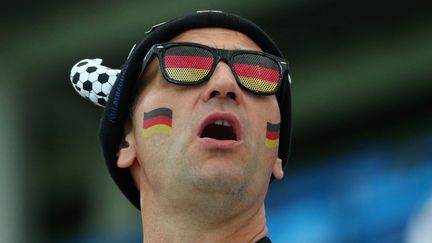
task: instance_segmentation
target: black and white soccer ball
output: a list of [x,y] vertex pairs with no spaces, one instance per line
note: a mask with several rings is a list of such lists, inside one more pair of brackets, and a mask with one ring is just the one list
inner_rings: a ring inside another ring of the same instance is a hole
[[87,99],[100,106],[105,107],[110,92],[115,82],[120,71],[119,69],[112,69],[102,65],[102,59],[85,59],[80,61],[72,67],[70,75],[70,79],[75,90],[83,97]]

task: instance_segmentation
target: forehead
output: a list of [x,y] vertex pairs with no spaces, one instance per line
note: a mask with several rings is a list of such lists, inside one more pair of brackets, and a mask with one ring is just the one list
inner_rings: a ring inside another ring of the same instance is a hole
[[240,32],[234,30],[222,28],[200,28],[188,30],[180,34],[171,40],[171,42],[190,42],[202,44],[215,48],[231,50],[251,50],[262,51],[260,47],[250,38],[246,35]]

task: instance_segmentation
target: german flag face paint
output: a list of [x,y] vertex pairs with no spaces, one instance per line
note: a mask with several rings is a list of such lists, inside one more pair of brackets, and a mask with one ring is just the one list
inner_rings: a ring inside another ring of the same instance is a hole
[[145,112],[144,114],[143,129],[143,133],[142,133],[145,138],[147,138],[151,136],[156,133],[166,134],[170,134],[171,133],[172,125],[172,110],[168,108],[158,108],[148,112]]
[[279,144],[279,137],[280,127],[280,123],[274,124],[267,122],[267,129],[266,133],[265,146],[269,148],[277,148]]

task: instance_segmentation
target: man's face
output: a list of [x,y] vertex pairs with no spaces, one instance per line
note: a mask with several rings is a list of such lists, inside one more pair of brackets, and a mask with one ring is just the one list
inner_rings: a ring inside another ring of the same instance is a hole
[[[252,202],[265,197],[269,180],[277,160],[277,147],[271,148],[265,146],[267,123],[278,124],[281,120],[276,96],[260,96],[249,92],[239,87],[230,69],[224,61],[219,63],[210,79],[202,84],[193,86],[184,86],[167,83],[159,69],[159,61],[156,57],[147,67],[141,81],[144,87],[137,98],[132,120],[132,127],[126,135],[126,139],[131,145],[135,159],[132,173],[142,192],[159,193],[161,197],[170,197],[206,194],[219,195],[235,195],[240,198],[248,197]],[[170,42],[190,42],[203,44],[215,48],[231,50],[254,50],[261,51],[260,47],[244,34],[231,30],[219,28],[204,28],[185,31]],[[159,108],[167,108],[172,111],[172,127],[169,133],[156,133],[143,135],[144,114]],[[121,161],[122,152],[120,152],[119,167],[129,167]],[[224,124],[232,127],[226,130],[217,125]],[[232,130],[229,141],[223,137]]]

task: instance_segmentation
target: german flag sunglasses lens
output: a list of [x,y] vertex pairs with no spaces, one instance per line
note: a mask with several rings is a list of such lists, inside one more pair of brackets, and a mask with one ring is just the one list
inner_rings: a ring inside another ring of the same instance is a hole
[[177,46],[166,49],[164,57],[164,67],[167,75],[173,80],[177,82],[186,83],[192,83],[200,81],[208,75],[213,65],[214,60],[213,56],[211,52],[203,48],[192,46]]
[[256,54],[246,53],[248,54],[239,54],[233,57],[233,67],[236,74],[240,83],[246,88],[256,92],[263,93],[270,93],[276,91],[276,90],[281,79],[280,70],[279,66],[277,62],[271,58],[262,55]]

